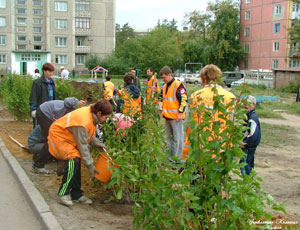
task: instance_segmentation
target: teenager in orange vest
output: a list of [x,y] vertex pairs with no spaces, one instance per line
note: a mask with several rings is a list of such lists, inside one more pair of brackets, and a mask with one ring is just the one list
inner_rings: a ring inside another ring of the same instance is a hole
[[149,99],[153,98],[155,93],[160,91],[160,89],[157,78],[156,79],[156,75],[155,75],[153,70],[152,67],[149,67],[147,70],[148,79],[147,84],[148,89],[147,90],[146,98]]
[[183,144],[184,140],[184,134],[183,121],[185,118],[185,110],[187,103],[187,93],[185,87],[181,82],[174,79],[172,74],[172,70],[166,66],[160,70],[160,75],[162,79],[165,83],[162,90],[162,115],[165,119],[166,132],[168,136],[168,143],[170,150],[171,154],[169,157],[170,161],[173,156],[177,156],[178,158],[182,157]]
[[127,114],[132,117],[136,116],[138,117],[141,115],[142,111],[142,100],[140,91],[134,84],[134,75],[129,72],[125,74],[124,79],[124,87],[119,91],[120,99],[119,99],[117,104],[116,113],[120,113]]
[[103,148],[104,146],[95,136],[96,129],[98,124],[103,123],[108,119],[109,115],[113,112],[111,104],[104,99],[91,106],[84,107],[73,111],[67,114],[53,123],[50,128],[48,139],[49,151],[51,155],[60,160],[65,160],[64,170],[64,174],[58,194],[62,204],[69,206],[73,205],[72,200],[87,204],[93,203],[90,199],[83,195],[81,188],[81,159],[88,168],[90,175],[93,179],[94,173],[98,173],[98,172],[93,163],[93,158],[91,157],[88,144],[91,144],[99,148]]

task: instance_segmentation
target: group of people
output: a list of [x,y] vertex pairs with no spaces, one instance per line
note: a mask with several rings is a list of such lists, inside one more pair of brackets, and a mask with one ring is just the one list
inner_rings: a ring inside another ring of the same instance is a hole
[[[124,75],[124,87],[117,92],[108,74],[104,87],[105,94],[103,99],[92,105],[86,106],[86,102],[73,98],[66,98],[62,100],[56,100],[55,85],[51,77],[55,67],[49,63],[44,63],[42,70],[42,75],[33,82],[30,98],[31,115],[34,119],[34,129],[28,139],[28,147],[34,154],[32,171],[38,173],[49,173],[44,166],[48,161],[53,159],[63,161],[63,178],[58,194],[61,203],[68,206],[72,205],[74,201],[89,204],[93,202],[82,193],[81,186],[81,161],[88,167],[91,178],[98,172],[94,165],[89,148],[89,143],[101,149],[105,145],[95,136],[98,125],[105,122],[113,112],[127,114],[132,120],[141,118],[144,101],[142,97],[140,81],[134,69]],[[165,125],[170,154],[168,160],[175,163],[183,162],[183,150],[185,135],[183,121],[187,117],[188,103],[188,98],[185,85],[173,77],[172,70],[166,66],[160,70],[159,75],[165,84],[160,90],[157,77],[152,68],[147,68],[147,88],[145,96],[148,100],[157,96],[156,103],[161,100],[161,114],[165,121]],[[216,65],[206,65],[200,75],[202,82],[203,88],[192,94],[191,98],[193,102],[191,108],[203,104],[208,107],[213,107],[215,92],[212,88],[216,86],[217,94],[223,96],[225,104],[229,104],[235,97],[232,93],[222,88],[223,87],[215,84],[222,73]],[[255,150],[260,140],[260,124],[255,109],[256,102],[255,97],[249,96],[245,106],[248,118],[247,122],[248,128],[244,141],[245,145],[241,146],[246,154],[245,162],[248,164],[242,169],[242,173],[250,174],[254,164],[254,156]],[[115,101],[113,95],[119,94],[119,99]],[[215,114],[217,120],[223,120]]]

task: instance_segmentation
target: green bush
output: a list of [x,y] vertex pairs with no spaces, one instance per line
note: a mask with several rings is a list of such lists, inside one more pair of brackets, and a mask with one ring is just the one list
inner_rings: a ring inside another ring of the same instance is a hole
[[56,99],[61,100],[62,100],[67,97],[75,97],[79,99],[82,98],[81,92],[77,91],[75,91],[72,85],[71,81],[60,82],[62,81],[59,79],[58,78],[55,82],[56,88]]
[[297,93],[298,87],[300,85],[300,81],[294,82],[290,81],[288,86],[284,86],[280,87],[280,91],[282,92],[289,93]]
[[22,76],[13,74],[6,77],[4,81],[4,88],[1,89],[1,94],[4,105],[8,108],[9,112],[15,116],[17,120],[23,120],[30,118],[30,110],[29,101],[31,90],[32,83],[33,81],[31,76]]

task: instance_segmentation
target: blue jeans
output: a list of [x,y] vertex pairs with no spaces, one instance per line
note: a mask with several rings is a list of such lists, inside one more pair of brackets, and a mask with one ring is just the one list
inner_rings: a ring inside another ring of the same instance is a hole
[[246,154],[246,155],[242,160],[241,158],[240,163],[247,163],[247,165],[242,168],[241,169],[241,173],[243,177],[245,174],[246,173],[248,175],[252,174],[251,173],[253,167],[254,169],[254,156],[256,149],[257,148],[252,149],[242,149]]

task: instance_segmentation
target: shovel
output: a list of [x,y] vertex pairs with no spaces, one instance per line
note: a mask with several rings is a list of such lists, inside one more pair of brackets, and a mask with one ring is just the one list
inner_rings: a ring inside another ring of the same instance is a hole
[[15,139],[11,136],[9,134],[9,138],[20,147],[24,150],[28,152],[30,152],[30,150]]

